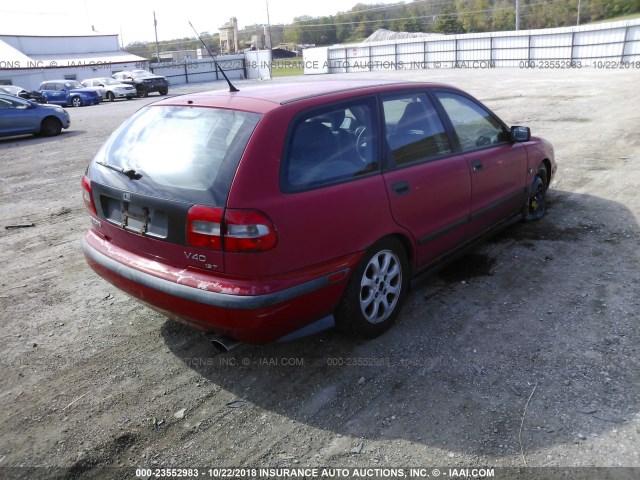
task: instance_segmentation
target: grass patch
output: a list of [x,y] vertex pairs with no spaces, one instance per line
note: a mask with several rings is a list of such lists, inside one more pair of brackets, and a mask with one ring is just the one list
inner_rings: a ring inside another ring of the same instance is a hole
[[292,58],[290,59],[282,59],[274,60],[272,64],[272,77],[283,77],[288,76],[303,75],[304,71],[303,62],[302,58]]

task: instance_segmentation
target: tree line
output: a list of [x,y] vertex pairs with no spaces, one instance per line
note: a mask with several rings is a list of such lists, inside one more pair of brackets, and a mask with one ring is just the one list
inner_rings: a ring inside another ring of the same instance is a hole
[[[159,52],[183,50],[194,50],[201,48],[206,56],[206,50],[198,38],[192,37],[186,37],[179,39],[175,39],[158,42]],[[146,58],[153,62],[157,62],[156,53],[156,46],[155,42],[131,42],[123,49],[132,54]],[[212,54],[216,55],[220,50],[219,33],[213,35],[208,32],[202,32],[200,35]]]
[[[284,34],[285,41],[303,44],[327,45],[362,40],[381,28],[403,32],[464,33],[515,30],[515,0],[427,0],[391,6],[380,4],[358,4],[349,11],[330,16],[316,18],[296,17],[293,23],[285,27]],[[575,25],[578,20],[578,0],[520,0],[520,29],[548,28]],[[640,12],[640,0],[580,0],[580,24]]]
[[[274,48],[281,41],[299,44],[327,45],[360,41],[382,28],[394,31],[443,33],[447,34],[515,30],[515,0],[428,0],[394,5],[358,3],[349,11],[323,17],[296,17],[290,25],[272,25],[272,41]],[[580,24],[622,16],[640,12],[640,0],[520,0],[520,29],[548,28],[575,25],[578,20],[578,3],[580,3]],[[194,50],[203,46],[196,37],[159,41],[159,52],[177,50]],[[155,61],[156,47],[155,42],[134,42],[125,47],[126,51]],[[214,55],[220,52],[219,33],[202,32],[200,36]],[[263,25],[253,25],[239,31],[240,49],[254,34],[263,34]]]

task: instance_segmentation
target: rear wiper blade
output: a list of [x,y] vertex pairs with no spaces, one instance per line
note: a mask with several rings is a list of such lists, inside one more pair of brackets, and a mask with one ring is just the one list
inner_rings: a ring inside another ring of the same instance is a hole
[[96,162],[96,163],[116,171],[123,174],[129,178],[133,180],[137,180],[141,178],[142,174],[137,173],[134,169],[130,168],[119,167],[114,165],[109,164],[99,161]]

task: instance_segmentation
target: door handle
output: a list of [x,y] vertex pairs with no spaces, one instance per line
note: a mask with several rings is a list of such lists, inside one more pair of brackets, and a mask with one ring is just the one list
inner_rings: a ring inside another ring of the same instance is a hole
[[392,185],[392,189],[396,194],[401,195],[405,195],[409,193],[410,189],[408,181],[403,180],[395,183]]
[[476,172],[483,170],[483,165],[481,161],[477,160],[471,162],[472,168],[473,171]]

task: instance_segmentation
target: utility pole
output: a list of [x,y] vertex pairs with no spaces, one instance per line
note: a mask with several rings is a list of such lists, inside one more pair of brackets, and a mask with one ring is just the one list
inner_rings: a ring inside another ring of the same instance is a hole
[[266,2],[267,23],[268,31],[267,29],[268,35],[269,49],[271,50],[273,49],[272,44],[271,33],[271,29],[269,11],[268,0],[265,0]]
[[154,21],[155,38],[156,44],[156,53],[157,63],[160,63],[159,51],[159,47],[157,31],[157,22],[155,14],[155,10],[153,13]]
[[267,25],[268,29],[267,31],[268,35],[269,49],[271,53],[270,58],[271,56],[269,63],[269,75],[270,79],[272,77],[273,51],[272,41],[271,34],[271,28],[269,12],[268,0],[265,0],[266,4],[267,21]]
[[581,6],[581,0],[578,0],[577,17],[577,21],[576,25],[579,26],[580,24]]
[[515,11],[515,29],[517,32],[520,28],[520,0],[516,0]]

